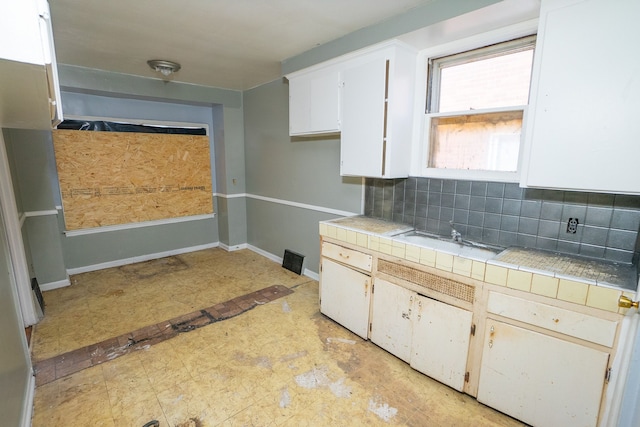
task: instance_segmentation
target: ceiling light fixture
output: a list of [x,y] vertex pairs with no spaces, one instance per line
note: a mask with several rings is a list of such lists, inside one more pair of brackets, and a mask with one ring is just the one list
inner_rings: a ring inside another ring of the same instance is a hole
[[171,74],[180,70],[181,66],[179,63],[171,61],[165,60],[159,60],[155,59],[147,61],[148,65],[154,70],[163,74],[163,76],[167,77]]

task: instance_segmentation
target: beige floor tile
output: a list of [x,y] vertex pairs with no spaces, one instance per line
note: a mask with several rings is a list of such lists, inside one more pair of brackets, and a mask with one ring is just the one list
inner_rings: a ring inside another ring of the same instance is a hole
[[208,399],[205,398],[201,385],[197,382],[193,380],[177,383],[173,387],[160,392],[157,395],[158,401],[170,425],[173,426],[188,422],[191,419],[197,420],[208,423],[207,425],[216,425],[231,415],[231,411],[221,410],[224,408],[216,408],[209,405]]
[[32,343],[34,359],[38,360],[122,334],[228,300],[276,284],[295,288],[293,294],[256,307],[237,316],[177,336],[169,340],[38,387],[35,394],[33,426],[140,426],[152,419],[158,419],[162,426],[272,425],[283,426],[447,426],[514,426],[520,423],[412,370],[408,365],[318,313],[318,283],[283,269],[278,265],[248,250],[229,253],[218,248],[181,255],[176,259],[125,268],[115,268],[73,276],[71,287],[45,292],[47,316],[35,329]]
[[156,397],[157,396],[142,398],[133,402],[112,407],[113,420],[117,426],[131,426],[140,427],[152,420],[158,421],[161,426],[170,426]]

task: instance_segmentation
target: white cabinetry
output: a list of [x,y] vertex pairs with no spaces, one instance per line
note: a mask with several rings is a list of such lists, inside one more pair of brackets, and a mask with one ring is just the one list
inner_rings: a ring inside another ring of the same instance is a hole
[[532,80],[530,107],[525,140],[525,151],[521,181],[523,186],[636,194],[640,194],[637,164],[640,157],[640,125],[637,118],[640,113],[640,80],[637,73],[640,68],[640,56],[634,54],[636,41],[640,39],[640,26],[636,23],[640,12],[640,3],[636,0],[620,0],[613,3],[607,0],[543,0]]
[[5,1],[0,4],[0,36],[5,42],[0,45],[0,117],[0,127],[6,127],[41,129],[50,129],[62,120],[62,113],[52,31],[48,4],[46,0],[24,0],[20,1]]
[[529,424],[541,427],[572,426],[596,426],[603,388],[604,379],[609,355],[601,351],[493,320],[488,320],[486,328],[477,400]]
[[343,65],[342,80],[341,171],[342,175],[392,178],[405,177],[409,175],[412,132],[416,52],[405,46],[393,41],[376,50],[351,59]]
[[369,313],[371,295],[371,278],[372,256],[330,243],[324,242],[322,246],[322,253],[320,273],[320,311],[329,317],[363,338],[368,339]]
[[402,360],[409,363],[411,358],[412,332],[412,323],[411,314],[416,293],[412,291],[381,279],[376,279],[374,287],[374,296],[372,304],[370,340],[376,344]]
[[289,85],[289,131],[291,136],[335,133],[340,131],[340,72],[334,67],[329,67],[316,70],[306,70],[288,75]]
[[[576,425],[583,426],[593,426],[597,425],[609,362],[610,350],[615,338],[617,322],[561,308],[495,292],[489,292],[487,310],[490,316],[486,323],[477,397],[479,401],[532,425],[543,427]],[[503,320],[495,319],[499,315]]]
[[473,313],[418,294],[405,288],[381,279],[376,279],[373,297],[370,335],[371,341],[408,363],[415,369],[461,392],[464,385]]
[[417,300],[418,309],[414,311],[414,318],[412,340],[412,352],[410,364],[415,369],[459,391],[463,390],[464,385],[471,334],[472,318],[472,312],[425,297],[418,295]]

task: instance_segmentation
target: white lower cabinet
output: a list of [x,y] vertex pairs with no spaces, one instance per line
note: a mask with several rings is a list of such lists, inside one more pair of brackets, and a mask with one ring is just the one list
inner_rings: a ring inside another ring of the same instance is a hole
[[477,400],[487,405],[527,423],[538,427],[575,426],[596,426],[601,402],[609,353],[488,318],[485,327],[485,336],[480,373]]
[[467,311],[421,295],[415,292],[381,279],[376,279],[373,296],[370,337],[371,341],[408,363],[415,369],[461,392],[464,385],[472,319],[472,313]]
[[407,363],[410,363],[412,336],[412,321],[411,317],[413,302],[417,294],[405,288],[377,278],[374,287],[374,296],[372,304],[371,325],[370,337],[371,341]]
[[465,378],[470,341],[472,320],[472,312],[419,295],[417,295],[417,310],[414,310],[414,320],[413,324],[411,366],[415,369],[459,391],[463,390]]
[[371,295],[371,277],[365,274],[326,258],[322,258],[321,262],[320,297],[320,311],[324,314],[366,340],[369,321],[369,311]]

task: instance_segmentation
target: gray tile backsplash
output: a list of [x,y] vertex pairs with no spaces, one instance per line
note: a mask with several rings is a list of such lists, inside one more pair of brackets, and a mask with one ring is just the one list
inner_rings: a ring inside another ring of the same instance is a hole
[[[499,246],[521,246],[592,257],[626,263],[636,262],[640,251],[640,196],[635,196],[520,188],[517,184],[505,183],[436,179],[411,177],[406,179],[366,179],[365,198],[365,215],[408,224],[419,230],[447,236],[451,233],[450,221],[454,222],[455,227],[466,239]],[[568,218],[577,218],[578,225],[575,233],[567,233]]]

